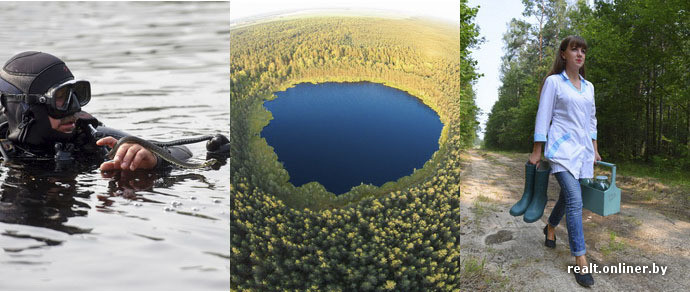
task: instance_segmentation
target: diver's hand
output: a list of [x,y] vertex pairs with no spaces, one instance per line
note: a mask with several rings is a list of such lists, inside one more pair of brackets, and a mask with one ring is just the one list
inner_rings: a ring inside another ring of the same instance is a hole
[[[132,143],[126,143],[120,146],[112,161],[103,162],[100,166],[101,171],[115,170],[120,169],[133,171],[137,169],[152,169],[157,165],[158,159],[152,152],[138,144]],[[113,149],[118,140],[112,137],[106,137],[97,141],[96,144],[100,146],[105,145]]]

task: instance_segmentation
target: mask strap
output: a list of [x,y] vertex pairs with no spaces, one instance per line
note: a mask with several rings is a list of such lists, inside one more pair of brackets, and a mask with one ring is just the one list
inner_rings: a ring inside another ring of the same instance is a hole
[[12,94],[2,93],[1,96],[7,98],[7,102],[24,102],[28,104],[41,104],[46,102],[46,98],[42,95],[36,94]]

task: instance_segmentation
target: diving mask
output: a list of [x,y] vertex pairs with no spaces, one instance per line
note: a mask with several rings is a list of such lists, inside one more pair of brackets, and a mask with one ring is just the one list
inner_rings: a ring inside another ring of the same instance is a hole
[[89,81],[83,80],[70,80],[52,87],[44,94],[10,94],[4,93],[2,94],[9,97],[22,98],[27,104],[36,103],[46,104],[48,115],[54,118],[59,119],[69,116],[81,111],[81,107],[86,105],[90,101],[91,95],[90,85]]

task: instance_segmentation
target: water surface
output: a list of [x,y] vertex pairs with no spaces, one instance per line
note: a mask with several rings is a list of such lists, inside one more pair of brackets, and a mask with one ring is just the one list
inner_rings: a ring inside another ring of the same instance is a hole
[[375,83],[359,82],[355,83],[326,83],[316,84],[304,83],[277,93],[277,99],[263,103],[275,118],[260,133],[274,149],[290,176],[290,182],[297,186],[313,181],[317,181],[334,194],[341,194],[362,183],[378,186],[411,174],[415,168],[422,168],[439,146],[438,141],[442,127],[439,116],[418,99],[403,91]]
[[[48,165],[18,166],[2,165],[0,171],[0,290],[229,290],[229,167],[225,165],[216,170],[174,170],[169,174],[121,173],[107,178],[94,168],[74,169],[56,172]],[[228,2],[0,2],[3,13],[0,23],[0,64],[21,51],[36,50],[53,54],[64,60],[76,78],[91,80],[93,94],[92,101],[83,108],[108,126],[147,138],[162,140],[216,133],[229,134],[229,74],[228,59],[229,39]],[[189,146],[198,161],[205,159],[205,149],[203,143]]]

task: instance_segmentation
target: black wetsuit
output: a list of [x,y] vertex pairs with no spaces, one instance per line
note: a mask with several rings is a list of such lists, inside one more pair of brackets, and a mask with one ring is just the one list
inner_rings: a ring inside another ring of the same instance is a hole
[[[105,126],[89,114],[84,112],[80,112],[80,117],[75,123],[74,135],[70,140],[63,143],[49,145],[35,146],[16,144],[7,139],[8,133],[8,125],[5,115],[0,115],[0,139],[4,152],[2,156],[2,160],[10,160],[14,162],[51,161],[68,163],[75,162],[82,166],[98,166],[107,159],[106,155],[109,149],[103,146],[96,145],[96,141],[101,138],[109,136],[119,139],[125,136],[130,136],[127,133],[114,129]],[[167,150],[175,157],[183,161],[189,159],[192,155],[191,151],[185,146],[162,147]],[[158,158],[156,167],[154,169],[160,170],[170,168],[171,164],[163,159]],[[96,137],[92,133],[89,124],[95,127],[97,131]]]

